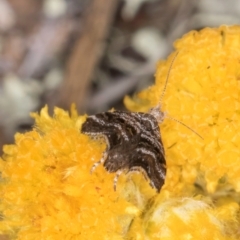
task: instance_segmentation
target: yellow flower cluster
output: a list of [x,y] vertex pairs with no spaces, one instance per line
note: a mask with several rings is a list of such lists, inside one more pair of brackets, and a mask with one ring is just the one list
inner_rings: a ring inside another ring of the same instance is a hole
[[[236,239],[231,237],[232,232],[225,232],[228,228],[223,223],[220,214],[219,215],[220,209],[211,208],[207,203],[201,200],[196,200],[192,198],[175,198],[162,202],[155,199],[153,206],[140,217],[138,217],[133,221],[132,226],[128,234],[132,239],[143,240],[147,239],[152,240],[187,240],[192,239],[200,240],[205,239],[210,240],[215,239],[219,240]],[[233,228],[237,228],[236,224],[231,226],[235,222],[228,219],[224,219],[227,224]],[[229,206],[226,209],[231,210]],[[140,228],[143,231],[139,231]],[[228,213],[229,217],[230,213]]]
[[[115,175],[108,173],[101,165],[90,175],[91,166],[100,159],[106,146],[103,140],[92,140],[87,136],[80,133],[81,126],[87,117],[78,115],[73,107],[70,114],[56,107],[53,119],[48,115],[46,106],[39,114],[32,114],[36,121],[36,127],[28,133],[16,135],[16,145],[4,146],[4,154],[0,163],[0,200],[0,233],[9,235],[14,239],[24,240],[47,239],[54,239],[153,240],[182,240],[199,239],[232,240],[239,239],[240,165],[240,106],[240,26],[222,27],[214,29],[209,28],[199,31],[192,31],[175,43],[176,51],[165,61],[159,62],[156,74],[156,84],[142,92],[133,99],[126,97],[125,104],[132,111],[147,111],[158,104],[167,79],[167,88],[161,103],[161,108],[166,114],[166,118],[160,126],[162,138],[166,154],[167,174],[164,185],[159,195],[152,189],[141,174],[120,175],[116,193],[113,189],[113,179]],[[193,131],[172,119],[174,118],[190,127]],[[175,58],[168,77],[168,71],[174,58]],[[196,131],[202,138],[193,132]]]
[[[134,111],[145,110],[157,105],[166,81],[166,77],[173,59],[175,58],[167,83],[167,88],[161,104],[162,111],[166,112],[166,118],[160,126],[167,159],[167,175],[165,184],[161,193],[173,197],[187,197],[200,194],[209,198],[218,206],[224,209],[226,215],[221,217],[230,220],[237,221],[239,208],[240,196],[240,135],[239,131],[240,125],[240,26],[223,26],[216,29],[206,28],[199,32],[195,31],[190,32],[181,39],[175,42],[176,51],[170,55],[167,61],[159,62],[156,74],[156,84],[140,93],[135,99],[125,98],[125,103],[130,110]],[[191,128],[203,137],[203,140],[192,131],[170,118],[177,119]],[[237,225],[231,224],[227,226],[232,230]],[[185,238],[187,239],[202,239],[200,238]]]
[[106,173],[103,167],[99,167],[97,174],[90,175],[90,170],[94,162],[99,160],[104,149],[105,145],[90,140],[86,135],[80,134],[79,130],[86,117],[78,117],[76,111],[72,109],[70,118],[67,112],[56,108],[54,118],[49,117],[46,106],[39,115],[33,114],[36,121],[36,129],[25,134],[17,134],[15,138],[15,145],[5,146],[3,158],[0,167],[2,174],[2,179],[0,191],[1,195],[0,209],[4,219],[0,223],[0,232],[11,234],[13,239],[29,240],[44,239],[112,239],[118,239],[124,231],[128,223],[137,212],[134,206],[119,196],[113,189],[113,176]]

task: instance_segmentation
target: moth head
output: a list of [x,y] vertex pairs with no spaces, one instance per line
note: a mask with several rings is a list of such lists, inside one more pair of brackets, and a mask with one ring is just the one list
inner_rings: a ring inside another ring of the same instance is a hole
[[162,123],[166,115],[166,113],[161,111],[161,106],[159,105],[150,109],[149,114],[150,114],[155,117],[158,122],[158,123]]

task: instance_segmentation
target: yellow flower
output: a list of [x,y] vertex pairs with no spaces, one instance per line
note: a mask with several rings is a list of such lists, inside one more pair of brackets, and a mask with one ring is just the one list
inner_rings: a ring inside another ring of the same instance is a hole
[[[199,200],[191,198],[173,198],[162,202],[162,199],[156,198],[153,205],[140,217],[135,218],[128,233],[130,238],[130,239],[143,240],[149,239],[150,240],[185,240],[196,239],[198,240],[203,239],[210,240],[214,239],[217,240],[236,239],[230,236],[232,234],[231,229],[233,229],[233,220],[228,217],[236,217],[229,214],[227,218],[224,218],[224,223],[219,212],[221,210],[212,208],[206,201]],[[231,211],[232,208],[236,213],[237,204],[231,204],[225,206],[223,211]],[[144,229],[144,231],[139,231],[139,229]]]
[[219,180],[223,178],[234,186],[235,191],[240,191],[240,134],[238,130],[240,129],[240,103],[239,99],[240,95],[240,26],[235,26],[229,27],[224,26],[214,29],[207,28],[200,31],[192,31],[175,42],[176,51],[170,55],[167,61],[163,61],[159,62],[156,74],[156,84],[138,95],[139,99],[132,100],[128,97],[125,98],[125,103],[130,110],[137,111],[140,109],[148,109],[153,106],[156,106],[160,98],[166,79],[167,74],[173,58],[178,54],[170,71],[166,91],[161,104],[163,110],[169,116],[182,122],[201,135],[204,139],[199,138],[195,133],[173,120],[166,118],[160,126],[166,154],[168,172],[165,186],[164,188],[175,192],[183,190],[184,185],[194,183],[199,172],[205,176],[208,191],[213,192],[216,190]]
[[121,197],[118,193],[113,191],[113,175],[107,174],[103,167],[99,167],[96,174],[90,174],[90,170],[93,163],[99,160],[106,144],[90,141],[89,137],[79,133],[81,123],[85,121],[85,117],[78,117],[76,111],[72,108],[71,117],[65,111],[55,108],[55,118],[49,117],[46,106],[39,115],[33,114],[36,121],[36,127],[33,131],[23,134],[17,134],[15,138],[15,145],[5,146],[3,160],[0,166],[2,174],[0,207],[4,220],[0,222],[0,232],[10,233],[17,239],[123,239],[122,236],[133,216],[137,215],[137,209]]
[[[219,230],[219,236],[215,239],[229,239],[237,234],[239,226],[239,219],[238,215],[240,194],[240,112],[240,26],[224,26],[214,29],[207,28],[198,32],[194,30],[175,42],[176,51],[172,53],[166,61],[160,61],[157,68],[155,85],[143,91],[133,99],[125,97],[125,103],[131,111],[147,111],[158,103],[167,79],[167,88],[161,103],[161,108],[167,115],[180,121],[191,128],[203,137],[202,139],[181,124],[166,117],[164,121],[160,126],[164,146],[166,151],[167,173],[165,184],[160,194],[164,200],[151,209],[153,215],[158,208],[164,207],[164,201],[169,201],[169,198],[182,197],[190,197],[200,194],[209,197],[211,201],[215,203],[213,211],[206,207],[205,212],[220,219],[218,212],[224,212],[223,221],[227,229]],[[174,232],[179,227],[177,222],[173,225],[172,214],[163,219],[171,226],[173,236],[166,239],[175,239]],[[146,218],[143,223],[141,218],[137,217],[134,221],[148,232],[147,226],[153,220]],[[203,228],[210,225],[207,221],[193,218],[199,228]],[[204,238],[194,234],[190,226],[185,232],[189,231],[190,235],[183,239],[202,239]],[[156,239],[165,239],[160,233]],[[162,223],[157,221],[156,227],[161,227]],[[212,239],[211,235],[206,235],[204,239]],[[155,239],[149,232],[149,239]],[[166,80],[169,68],[171,73]],[[228,224],[230,218],[234,223]],[[175,57],[173,64],[170,70],[171,63]],[[210,234],[213,229],[209,227]],[[184,202],[183,208],[187,207]]]

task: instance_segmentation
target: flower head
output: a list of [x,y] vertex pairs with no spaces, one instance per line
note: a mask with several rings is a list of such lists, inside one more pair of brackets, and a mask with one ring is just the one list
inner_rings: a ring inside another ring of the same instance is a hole
[[120,239],[124,230],[133,216],[137,213],[135,207],[119,196],[117,192],[113,192],[113,175],[107,174],[103,167],[99,167],[96,174],[90,174],[91,165],[100,159],[105,146],[104,142],[98,143],[90,140],[88,136],[81,134],[79,130],[82,123],[86,117],[79,117],[73,108],[70,116],[61,109],[55,108],[55,118],[49,117],[46,106],[39,114],[32,114],[36,121],[36,129],[24,134],[17,134],[15,138],[15,145],[5,146],[3,160],[0,167],[2,173],[1,194],[2,198],[0,206],[5,220],[0,222],[0,228],[1,232],[7,232],[11,229],[13,235],[18,239],[116,239]]
[[[225,218],[224,224],[219,213],[219,209],[214,208],[205,201],[199,199],[187,198],[173,198],[162,202],[161,198],[157,197],[154,202],[154,203],[147,212],[140,217],[136,217],[128,234],[134,239],[143,240],[147,239],[151,240],[155,240],[159,239],[168,240],[176,239],[180,240],[197,239],[218,239],[216,240],[236,239],[231,236],[231,232],[228,232],[234,224],[228,213],[229,218]],[[232,209],[236,212],[237,204],[233,204],[231,205],[226,205],[224,210],[228,211]],[[139,225],[143,227],[145,231],[136,231],[139,229]]]
[[[240,126],[240,104],[239,100],[240,92],[240,43],[239,39],[240,29],[239,25],[230,27],[223,26],[216,29],[207,28],[199,32],[193,31],[184,36],[175,42],[176,51],[170,55],[167,61],[163,61],[159,62],[156,74],[156,84],[140,93],[137,100],[133,101],[129,97],[125,98],[125,102],[130,110],[139,111],[141,108],[146,110],[158,103],[160,97],[166,81],[166,77],[173,58],[178,54],[170,70],[166,91],[161,104],[162,111],[167,112],[167,115],[180,121],[194,130],[192,131],[175,121],[166,117],[164,121],[160,126],[166,154],[168,170],[165,189],[170,189],[175,185],[174,191],[181,191],[184,184],[188,185],[195,182],[197,176],[204,175],[208,191],[214,192],[216,189],[220,180],[224,178],[224,180],[233,185],[236,191],[240,191],[240,135],[238,130]],[[195,131],[203,137],[203,139],[193,132]]]
[[[214,211],[204,207],[207,214],[202,220],[191,218],[197,225],[201,222],[200,227],[208,226],[211,234],[211,227],[205,217],[210,213],[220,219],[219,212],[223,213],[225,221],[221,227],[220,235],[215,239],[227,239],[237,233],[239,225],[238,221],[240,181],[240,136],[239,132],[240,124],[240,103],[239,99],[240,93],[240,26],[224,26],[214,29],[207,28],[198,32],[194,30],[175,42],[176,51],[170,55],[166,61],[160,61],[157,68],[155,85],[143,91],[136,97],[132,99],[125,97],[125,103],[131,111],[147,111],[158,104],[166,82],[167,86],[161,103],[161,110],[165,112],[167,116],[160,125],[163,143],[166,151],[167,173],[165,184],[160,194],[164,200],[160,202],[151,209],[153,216],[158,209],[163,207],[166,200],[170,205],[174,202],[168,199],[179,197],[189,197],[201,195],[208,197],[201,200],[208,205],[208,198],[213,203]],[[159,220],[154,221],[158,226],[165,226],[171,223],[172,234],[170,238],[165,238],[153,231],[157,239],[175,239],[174,231],[182,225],[172,220],[173,215],[169,218],[164,218],[163,222]],[[213,239],[206,236],[196,236],[191,228],[183,230],[190,233],[181,239]],[[145,226],[144,230],[148,229],[146,223],[141,219],[141,226]],[[147,224],[153,222],[148,217]],[[217,223],[215,230],[220,229]],[[193,132],[196,131],[203,139]],[[182,208],[187,207],[184,202]],[[235,222],[229,224],[229,220]],[[183,124],[176,122],[180,120]],[[182,125],[186,124],[189,128]],[[226,228],[222,228],[224,224]]]

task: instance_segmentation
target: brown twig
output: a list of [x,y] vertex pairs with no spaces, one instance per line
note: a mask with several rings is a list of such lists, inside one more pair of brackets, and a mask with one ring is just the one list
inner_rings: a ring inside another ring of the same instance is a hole
[[69,59],[67,67],[64,81],[60,89],[59,99],[57,104],[64,108],[69,109],[70,103],[76,103],[78,109],[81,109],[84,101],[86,90],[88,86],[95,67],[100,57],[104,42],[110,25],[114,16],[118,1],[114,0],[92,0],[90,5],[86,12],[84,20],[83,30],[80,37],[76,42]]

